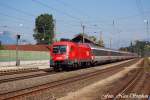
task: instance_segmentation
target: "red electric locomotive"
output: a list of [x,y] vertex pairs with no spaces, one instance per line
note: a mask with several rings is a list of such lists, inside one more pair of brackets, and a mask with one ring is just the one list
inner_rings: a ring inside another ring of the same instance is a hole
[[51,49],[51,55],[50,66],[54,68],[54,70],[67,69],[81,67],[85,67],[89,65],[95,65],[101,63],[111,62],[123,60],[130,59],[137,57],[137,54],[126,52],[119,51],[105,48],[97,47],[97,46],[84,43],[77,43],[65,41],[59,41],[61,42],[56,42],[52,44]]
[[91,49],[89,46],[89,45],[77,43],[65,41],[59,41],[61,42],[56,42],[52,44],[51,49],[51,53],[50,53],[51,55],[50,66],[54,68],[54,70],[67,69],[82,66],[80,65],[90,64],[92,58]]

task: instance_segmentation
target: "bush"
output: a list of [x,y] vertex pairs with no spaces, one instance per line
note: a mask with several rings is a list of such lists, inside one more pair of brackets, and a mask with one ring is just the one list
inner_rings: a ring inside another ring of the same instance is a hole
[[0,46],[0,50],[3,50],[4,48],[1,44]]

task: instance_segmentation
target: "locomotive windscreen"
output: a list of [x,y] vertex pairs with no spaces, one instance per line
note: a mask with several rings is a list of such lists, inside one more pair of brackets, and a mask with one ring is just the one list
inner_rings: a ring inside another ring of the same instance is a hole
[[57,54],[61,54],[66,53],[66,50],[67,46],[63,45],[56,45],[58,46],[54,46],[53,49],[53,53]]

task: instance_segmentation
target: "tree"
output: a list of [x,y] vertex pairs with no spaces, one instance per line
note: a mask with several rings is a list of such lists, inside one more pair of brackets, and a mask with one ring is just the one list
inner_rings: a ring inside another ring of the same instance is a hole
[[130,46],[126,47],[121,47],[120,50],[132,52],[139,54],[137,55],[146,56],[144,55],[148,52],[150,52],[149,46],[150,48],[150,42],[146,41],[137,41],[139,40],[135,41],[135,42],[134,46],[131,42]]
[[89,37],[92,41],[96,42],[96,40],[97,40],[95,36],[89,36]]
[[53,42],[54,36],[54,23],[53,16],[48,14],[42,14],[36,18],[35,23],[35,29],[34,30],[35,34],[33,34],[34,39],[37,41],[37,44],[51,44]]
[[0,40],[0,50],[4,49],[4,46],[3,48],[2,44]]
[[103,40],[98,40],[98,45],[101,47],[105,47],[104,44]]
[[89,36],[90,39],[95,42],[101,47],[104,47],[104,42],[101,37],[98,41],[97,38],[94,36]]

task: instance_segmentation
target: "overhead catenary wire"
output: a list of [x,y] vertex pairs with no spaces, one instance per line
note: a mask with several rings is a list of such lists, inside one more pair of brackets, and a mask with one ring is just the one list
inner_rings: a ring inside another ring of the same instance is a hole
[[146,23],[146,30],[147,36],[147,40],[149,40],[149,22],[147,18],[146,19],[146,14],[145,14],[143,6],[141,0],[136,0],[136,4],[140,14],[141,14],[142,20],[143,21]]
[[44,7],[50,8],[51,9],[57,12],[67,16],[73,19],[79,21],[77,22],[81,22],[81,19],[77,17],[75,17],[68,13],[57,9],[49,5],[38,0],[32,0],[32,1],[37,3],[43,6]]
[[32,14],[20,9],[18,9],[14,7],[7,4],[1,3],[1,7],[3,7],[7,8],[11,10],[13,10],[17,12],[21,13],[27,16],[34,17],[36,16]]
[[[24,22],[30,22],[31,24],[31,21],[23,18],[10,15],[0,12],[0,16],[4,16],[9,18],[10,19],[14,19],[9,21],[11,21],[16,23],[17,21],[17,23]],[[70,24],[64,23],[64,25],[66,25],[74,27],[80,27],[80,26],[76,24],[72,24],[68,23]],[[27,30],[29,27],[26,27]],[[61,20],[60,19],[60,21],[61,21]],[[14,27],[14,26],[13,25],[13,27]],[[10,28],[10,27],[9,26],[9,28]]]
[[[40,1],[36,0],[37,1],[33,0],[32,1],[36,2],[45,7],[47,7],[55,11],[65,15],[69,17],[78,21],[79,24],[81,21],[81,19],[73,16],[68,13],[65,12],[54,8],[55,7],[51,7],[51,6],[44,3]],[[35,15],[31,13],[25,11],[17,8],[4,3],[1,3],[1,7],[3,7],[7,9],[9,9],[15,11],[19,13],[21,13],[27,16],[34,17],[35,17]],[[24,19],[17,17],[18,18],[13,17],[14,19],[19,20],[21,19],[22,20]],[[12,17],[12,16],[4,14],[2,14],[3,16]]]
[[[19,13],[21,13],[27,16],[34,17],[34,15],[25,11],[19,9],[4,3],[2,3],[0,4],[2,8],[3,7],[7,9],[15,11]],[[31,20],[20,17],[13,16],[2,12],[0,12],[0,16],[3,16],[8,17],[8,18],[17,20],[18,24],[20,22],[31,22]],[[12,20],[11,19],[11,21],[12,21]],[[15,20],[15,22],[16,22],[16,21]]]
[[[71,15],[70,14],[63,11],[61,11],[57,9],[56,9],[53,7],[42,2],[38,0],[32,0],[32,1],[40,3],[40,4],[53,10],[66,15],[72,17],[73,19],[80,20],[80,22],[81,22],[80,18],[75,17]],[[20,9],[18,9],[7,4],[1,3],[1,7],[2,6],[6,8],[10,8],[8,9],[13,10],[26,15],[29,16],[35,17],[36,16],[32,14],[27,12]],[[150,12],[146,11],[148,12],[144,12],[142,4],[141,5],[141,0],[136,0],[136,5],[137,3],[138,8],[140,11],[141,12],[142,12],[142,14],[150,13]],[[138,14],[129,16],[125,17],[120,17],[115,19],[117,20],[121,20],[128,19],[132,17],[133,17],[133,18],[137,16],[141,16],[141,14],[140,15]],[[67,6],[72,7],[70,6],[69,6],[70,5],[65,2],[61,0],[56,0],[57,2],[61,2],[62,4],[66,6],[67,4]],[[96,21],[98,21],[97,19]]]
[[[11,10],[14,10],[20,13],[22,13],[28,15],[28,16],[32,16],[32,17],[35,16],[33,14],[24,11],[26,11],[21,10],[14,7],[9,6],[9,5],[5,4],[1,5],[7,8],[10,8]],[[56,9],[46,4],[45,4],[40,1],[37,0],[35,1],[35,0],[31,0],[35,2],[37,2],[43,5],[43,6],[50,7],[52,9],[56,11],[58,11],[58,10],[55,9]],[[128,19],[132,17],[139,16],[139,14],[138,15],[127,16],[127,17],[120,17],[120,18],[116,18],[118,20]],[[62,13],[66,15],[67,14],[67,17],[68,15],[74,19],[79,20],[79,18],[76,18],[77,17],[71,16],[68,13],[61,12]],[[64,5],[68,5],[64,1],[60,0],[59,1],[63,2]],[[148,14],[149,12],[147,12]],[[81,22],[81,21],[78,21]],[[89,20],[88,23],[89,23]],[[59,11],[60,12],[60,11]],[[145,12],[146,13],[146,12]],[[16,19],[16,18],[15,18]],[[20,19],[20,18],[19,18]]]
[[86,17],[90,18],[88,14],[83,11],[79,10],[81,9],[75,8],[73,6],[66,2],[61,0],[55,0],[53,1],[60,3],[58,4],[64,5],[64,7],[71,9],[71,10],[76,12],[85,17]]
[[143,7],[141,0],[136,0],[136,4],[139,12],[143,20],[144,19],[145,19],[146,16],[145,15]]
[[[44,7],[46,7],[50,8],[55,11],[63,14],[78,21],[80,24],[80,18],[77,18],[71,15],[70,17],[70,14],[67,13],[63,11],[61,11],[55,8],[50,6],[51,5],[46,4],[41,1],[37,0],[33,0],[31,1],[38,2],[39,3],[40,1],[40,5],[41,3]],[[8,8],[12,10],[15,10],[16,11],[24,14],[28,16],[32,16],[33,18],[34,15],[30,13],[24,11],[16,8],[14,7],[12,7],[6,4],[5,4],[1,6],[6,6],[4,7]],[[126,17],[116,18],[116,20],[128,19],[135,16],[139,16],[139,14],[137,15],[128,16]],[[58,1],[62,1],[64,5],[67,5],[67,3],[61,0]],[[89,20],[86,25],[87,27],[89,24]],[[21,19],[23,22],[24,20]],[[16,18],[19,19],[20,20],[20,18]],[[14,19],[16,19],[15,17]],[[44,4],[45,5],[43,5],[43,4]],[[69,7],[70,7],[70,6],[69,5]],[[87,24],[88,24],[88,25],[87,26]]]
[[[79,24],[81,21],[81,19],[73,16],[68,13],[64,12],[65,11],[61,11],[57,9],[55,9],[55,8],[48,5],[40,1],[36,0],[37,1],[33,0],[32,1],[36,2],[45,7],[47,7],[55,11],[65,15],[69,17],[78,21]],[[19,13],[21,13],[27,16],[34,17],[35,17],[35,15],[31,13],[25,11],[17,8],[4,3],[1,3],[1,7],[2,7],[15,11]],[[10,15],[3,14],[1,14],[5,16],[10,17]],[[17,18],[18,21],[19,20],[21,19],[22,21],[22,18]],[[15,19],[16,19],[16,18],[12,17]]]
[[[12,20],[8,20],[16,23],[17,22],[18,23],[23,22],[27,22],[31,23],[31,20],[24,18],[23,18],[19,16],[20,17],[12,16],[12,15],[1,12],[0,11],[0,16],[4,16],[10,19],[14,19]],[[3,7],[7,9],[15,11],[19,13],[21,13],[25,15],[30,17],[34,17],[34,15],[25,11],[19,9],[14,7],[7,4],[2,3],[0,4],[2,8]],[[27,29],[30,27],[24,27],[23,28]],[[10,28],[10,27],[9,26],[9,28]]]
[[10,15],[0,12],[0,16],[3,16],[13,19],[20,21],[28,22],[32,22],[31,21],[23,18]]

